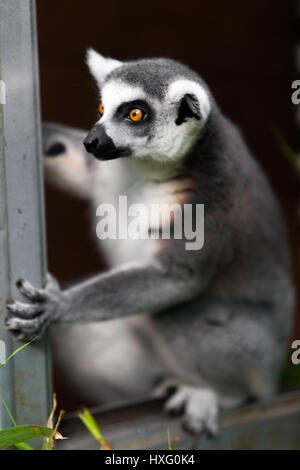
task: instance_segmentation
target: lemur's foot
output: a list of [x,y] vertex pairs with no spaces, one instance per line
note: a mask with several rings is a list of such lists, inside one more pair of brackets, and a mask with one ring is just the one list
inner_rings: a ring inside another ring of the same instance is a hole
[[187,431],[193,434],[199,434],[203,433],[210,437],[214,437],[218,431],[218,400],[217,396],[213,390],[188,386],[181,386],[167,401],[165,405],[165,411],[169,414],[178,414],[183,412],[183,428]]
[[24,339],[29,340],[35,338],[40,337],[49,323],[53,321],[57,316],[62,300],[62,293],[56,280],[48,273],[45,287],[40,289],[35,288],[31,283],[23,279],[17,280],[16,285],[21,294],[26,298],[27,302],[9,300],[5,303],[8,314],[5,319],[5,325],[14,335],[18,339]]

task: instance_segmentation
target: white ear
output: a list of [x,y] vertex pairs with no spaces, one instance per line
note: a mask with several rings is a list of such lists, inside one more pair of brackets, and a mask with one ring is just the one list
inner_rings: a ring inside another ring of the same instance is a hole
[[198,83],[197,82],[185,79],[178,79],[171,83],[167,95],[167,100],[172,104],[180,103],[183,98],[186,98],[189,106],[194,114],[198,116],[205,121],[207,118],[211,110],[211,105],[208,93],[205,88]]
[[89,69],[91,73],[100,86],[102,85],[104,81],[106,76],[113,70],[118,67],[122,65],[122,62],[114,59],[108,58],[103,56],[93,49],[88,49],[86,58]]

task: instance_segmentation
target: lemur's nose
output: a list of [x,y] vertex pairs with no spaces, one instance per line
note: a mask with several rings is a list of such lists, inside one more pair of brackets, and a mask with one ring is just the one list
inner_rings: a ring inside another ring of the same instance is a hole
[[86,137],[83,143],[87,151],[97,157],[97,158],[103,156],[104,158],[106,153],[111,154],[115,149],[113,142],[106,134],[104,126],[98,124],[94,127],[91,130]]
[[92,153],[97,147],[99,141],[98,138],[88,139],[89,136],[88,135],[84,142],[83,142],[85,147],[87,151],[87,152]]
[[99,143],[99,139],[100,135],[99,134],[99,130],[98,126],[96,126],[91,129],[91,130],[87,135],[83,142],[84,145],[87,151],[87,152],[92,153],[95,151]]

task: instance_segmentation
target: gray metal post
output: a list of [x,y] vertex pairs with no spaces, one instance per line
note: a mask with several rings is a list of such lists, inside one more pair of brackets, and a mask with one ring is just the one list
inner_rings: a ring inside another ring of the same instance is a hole
[[[40,113],[39,100],[39,83],[37,57],[36,16],[34,0],[0,0],[0,79],[2,86],[2,102],[0,99],[0,346],[1,357],[4,355],[4,344],[6,357],[22,343],[12,339],[3,324],[5,299],[20,297],[15,286],[15,281],[22,276],[38,286],[42,285],[46,271],[45,252],[43,188],[41,157]],[[6,401],[18,424],[46,424],[49,408],[49,379],[48,340],[44,339],[31,345],[20,352],[0,370],[0,399]],[[0,405],[0,429],[12,425],[1,402]]]

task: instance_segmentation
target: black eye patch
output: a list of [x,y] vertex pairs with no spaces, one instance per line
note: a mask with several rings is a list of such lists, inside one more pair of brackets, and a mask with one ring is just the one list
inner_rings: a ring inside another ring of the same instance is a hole
[[153,113],[150,107],[145,101],[141,100],[134,100],[136,101],[126,102],[121,104],[117,109],[115,115],[116,118],[120,120],[124,119],[128,117],[132,109],[136,108],[141,110],[143,114],[143,118],[141,122],[145,121],[149,121],[152,117]]

